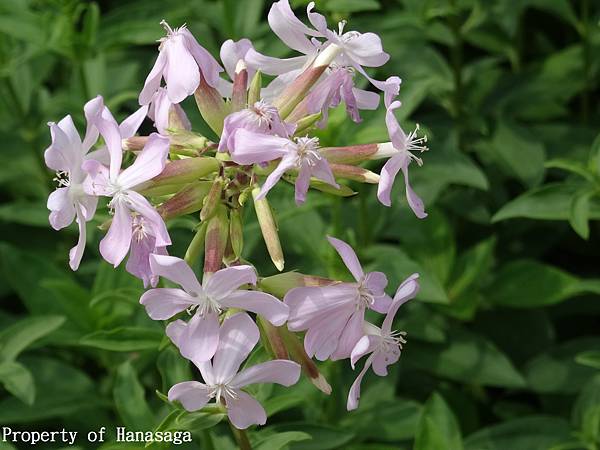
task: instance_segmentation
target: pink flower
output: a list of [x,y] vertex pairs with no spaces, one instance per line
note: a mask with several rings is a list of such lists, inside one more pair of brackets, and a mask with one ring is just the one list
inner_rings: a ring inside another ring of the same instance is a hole
[[387,376],[387,367],[398,361],[402,349],[402,345],[406,343],[404,337],[406,333],[391,330],[394,318],[400,306],[416,296],[419,290],[418,274],[414,273],[401,284],[396,293],[381,328],[366,322],[364,323],[366,333],[356,344],[351,353],[351,363],[353,368],[359,359],[370,353],[362,369],[351,388],[347,402],[347,410],[357,409],[360,395],[360,385],[367,370],[371,367],[378,376]]
[[234,135],[233,146],[229,148],[233,162],[244,165],[265,162],[281,158],[280,163],[267,178],[257,198],[258,199],[264,198],[269,191],[288,170],[298,170],[298,175],[295,185],[295,200],[298,205],[305,201],[310,182],[310,177],[314,177],[339,189],[327,160],[319,152],[319,138],[298,137],[293,139],[256,133],[243,129],[237,129]]
[[201,361],[209,360],[215,353],[219,340],[219,313],[228,308],[236,308],[256,313],[264,317],[274,325],[281,326],[288,318],[288,307],[276,298],[264,292],[238,289],[241,285],[257,283],[257,277],[254,268],[246,265],[229,267],[218,271],[211,275],[207,275],[202,285],[185,261],[172,256],[150,255],[150,265],[154,274],[168,279],[180,285],[182,289],[163,288],[151,289],[142,295],[140,303],[144,305],[149,316],[154,320],[166,320],[185,310],[189,313],[195,312],[189,323],[188,331],[203,337],[195,348],[180,347],[183,355],[191,359]]
[[170,238],[162,218],[145,197],[135,191],[136,188],[162,172],[164,168],[169,150],[169,139],[154,133],[149,136],[146,145],[136,158],[132,165],[121,171],[122,153],[122,132],[108,109],[104,109],[96,118],[94,123],[102,135],[106,143],[110,157],[110,165],[109,169],[97,161],[86,161],[83,167],[90,175],[85,184],[84,188],[88,194],[111,197],[109,206],[113,214],[113,220],[107,233],[100,243],[100,252],[104,259],[115,266],[119,265],[129,251],[133,232],[133,216],[140,215],[151,224],[156,233],[156,247],[163,247],[171,244]]
[[[245,38],[238,41],[228,40],[223,43],[220,50],[220,57],[226,72],[232,81],[235,79],[236,68],[241,61],[243,62],[248,75],[248,80],[251,80],[256,72],[255,68],[248,67],[245,63],[245,57],[248,51],[254,48],[250,40]],[[224,97],[231,98],[233,86],[231,82],[220,77],[218,91]]]
[[154,229],[153,223],[148,221],[143,216],[136,214],[132,214],[132,233],[129,257],[126,266],[126,270],[133,275],[142,280],[145,288],[149,286],[156,287],[159,277],[153,273],[150,264],[150,254],[168,255],[165,246],[157,247],[156,240],[157,230]]
[[387,206],[391,206],[391,192],[396,175],[401,170],[403,174],[405,183],[406,197],[409,205],[417,217],[421,219],[427,217],[423,202],[420,198],[413,190],[409,183],[408,172],[408,165],[414,160],[418,165],[422,165],[422,160],[411,152],[417,151],[422,152],[427,150],[425,144],[427,140],[426,136],[418,138],[417,133],[419,129],[418,124],[414,131],[406,135],[400,126],[393,112],[393,111],[401,106],[400,100],[391,102],[390,96],[386,96],[386,123],[391,143],[383,144],[385,148],[380,149],[381,152],[391,155],[391,158],[386,162],[381,171],[377,194],[378,198],[383,205]]
[[367,308],[383,313],[388,311],[392,299],[383,291],[387,285],[387,277],[382,272],[371,272],[365,274],[353,249],[347,243],[328,236],[329,241],[336,250],[355,279],[356,283],[340,283],[323,287],[301,287],[292,289],[286,294],[284,301],[290,308],[288,323],[288,329],[294,332],[306,330],[304,343],[307,354],[323,361],[330,357],[335,360],[349,357],[353,348],[363,335],[364,314]]
[[262,99],[248,108],[231,114],[225,118],[223,132],[219,144],[219,151],[225,151],[228,149],[235,148],[234,139],[235,130],[242,129],[258,133],[286,137],[294,133],[295,126],[286,124],[280,118],[277,108],[267,103]]
[[[219,332],[219,343],[212,362],[192,360],[201,373],[204,383],[196,381],[188,381],[176,384],[168,392],[169,401],[179,401],[187,411],[196,411],[203,408],[213,397],[217,403],[224,403],[231,423],[238,429],[245,429],[254,424],[262,425],[266,423],[266,413],[261,404],[242,389],[247,386],[259,383],[275,383],[285,386],[291,386],[298,381],[301,369],[299,364],[288,360],[273,360],[243,369],[239,371],[240,365],[248,356],[259,340],[259,331],[256,325],[246,313],[240,313],[226,319]],[[196,333],[187,334],[185,329],[191,327],[180,320],[169,325],[167,333],[171,339],[179,348],[201,346],[203,337]]]
[[[86,239],[86,231],[85,222],[90,221],[94,216],[98,200],[97,196],[84,191],[84,184],[87,174],[82,167],[85,161],[94,159],[99,160],[106,159],[106,149],[103,147],[95,151],[90,151],[92,146],[96,143],[99,133],[95,123],[96,118],[105,108],[102,97],[98,96],[85,104],[84,111],[87,122],[86,134],[82,142],[70,116],[66,116],[58,124],[49,123],[52,138],[52,142],[44,154],[46,165],[51,169],[57,171],[58,188],[49,196],[47,205],[50,212],[49,221],[54,229],[59,230],[71,224],[75,218],[79,227],[79,237],[77,245],[69,251],[69,263],[72,270],[77,270],[83,255]],[[146,114],[146,108],[142,107],[119,126],[125,139],[134,135]]]
[[148,115],[154,122],[155,127],[161,135],[167,135],[167,129],[170,128],[170,115],[175,113],[178,117],[178,121],[184,125],[184,129],[191,130],[191,124],[185,112],[181,106],[172,102],[168,96],[167,91],[164,87],[160,87],[153,95],[149,105]]
[[211,87],[217,88],[220,80],[219,74],[223,69],[211,54],[200,45],[185,26],[173,29],[163,20],[161,24],[167,30],[167,36],[160,40],[159,55],[151,71],[147,77],[143,88],[139,96],[139,102],[143,105],[150,103],[154,94],[160,87],[162,78],[164,78],[167,86],[168,96],[173,103],[179,103],[196,90],[200,82],[201,75]]

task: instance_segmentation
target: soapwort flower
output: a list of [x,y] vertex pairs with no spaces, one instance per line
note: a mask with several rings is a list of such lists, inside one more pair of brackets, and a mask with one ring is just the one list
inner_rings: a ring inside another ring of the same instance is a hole
[[360,386],[363,378],[370,366],[378,376],[386,376],[388,366],[398,361],[402,349],[402,345],[406,343],[405,339],[406,333],[401,331],[392,331],[393,320],[400,306],[416,296],[419,290],[419,285],[418,281],[419,275],[414,273],[401,284],[396,293],[381,328],[368,322],[364,323],[365,334],[356,344],[351,353],[351,363],[353,370],[356,362],[364,356],[370,354],[350,390],[347,402],[347,410],[357,409],[360,395]]
[[168,35],[160,39],[159,55],[151,71],[147,77],[143,88],[139,96],[139,101],[143,106],[151,102],[153,96],[160,87],[162,78],[164,78],[168,95],[172,103],[179,103],[196,90],[200,82],[201,75],[211,87],[217,88],[219,83],[219,74],[224,70],[212,55],[198,43],[185,25],[172,29],[164,19],[161,23]]
[[282,325],[288,319],[288,306],[271,295],[260,291],[238,289],[246,284],[255,285],[257,281],[256,271],[249,265],[234,266],[219,270],[212,274],[206,274],[202,286],[192,270],[184,260],[172,256],[150,255],[150,264],[153,274],[160,276],[180,285],[182,289],[158,288],[146,291],[140,299],[140,303],[145,307],[148,314],[153,320],[166,320],[184,311],[193,314],[187,329],[189,333],[200,336],[198,345],[188,348],[186,343],[180,347],[183,355],[193,360],[206,361],[214,355],[219,342],[219,314],[229,308],[237,308],[259,314],[276,326]]
[[341,283],[320,287],[300,287],[292,289],[284,296],[284,301],[289,307],[288,329],[293,332],[306,330],[304,343],[307,354],[323,361],[330,357],[335,360],[349,357],[353,348],[363,335],[364,314],[367,308],[382,313],[387,312],[392,300],[384,291],[388,281],[386,275],[380,272],[364,272],[354,251],[347,243],[332,237],[328,237],[329,242],[336,250],[355,279],[354,283]]
[[[252,366],[239,371],[240,365],[248,356],[259,340],[259,329],[246,313],[238,313],[226,319],[219,331],[218,345],[212,361],[191,360],[198,368],[205,383],[194,381],[187,381],[176,384],[168,392],[169,401],[179,401],[187,411],[198,411],[214,398],[217,403],[225,404],[230,422],[238,429],[245,429],[254,424],[262,425],[266,423],[266,412],[260,403],[243,390],[247,386],[260,383],[275,383],[285,386],[291,386],[298,381],[301,369],[298,363],[287,360],[273,360]],[[182,321],[176,321],[169,325],[168,335],[178,348],[198,346],[202,345],[202,336],[198,334],[186,334],[186,328],[192,326]]]
[[245,165],[270,161],[281,158],[279,164],[266,179],[257,199],[262,199],[287,171],[297,170],[298,174],[295,184],[295,199],[297,204],[301,204],[305,201],[310,182],[310,177],[314,177],[334,187],[339,188],[327,160],[319,152],[319,140],[315,137],[298,137],[293,139],[256,133],[243,129],[239,129],[234,133],[233,145],[230,149],[231,157],[236,163]]

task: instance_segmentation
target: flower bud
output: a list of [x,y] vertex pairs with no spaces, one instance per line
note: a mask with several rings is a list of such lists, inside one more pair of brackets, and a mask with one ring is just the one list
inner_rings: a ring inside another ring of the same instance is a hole
[[216,211],[221,202],[223,187],[223,180],[221,177],[217,177],[213,182],[209,192],[205,198],[203,204],[200,214],[200,220],[204,221],[212,217]]
[[319,150],[320,154],[326,158],[329,163],[356,164],[366,160],[377,159],[373,157],[378,153],[378,148],[381,144],[364,144],[362,145],[358,145],[342,147],[326,147]]
[[379,181],[379,175],[371,171],[361,167],[357,166],[342,164],[330,164],[330,167],[334,175],[334,176],[364,183],[377,184]]
[[320,180],[311,179],[310,183],[310,187],[318,190],[325,193],[337,196],[344,197],[348,197],[356,195],[357,193],[347,186],[339,183],[339,188],[336,188]]
[[288,291],[297,287],[324,286],[336,283],[335,281],[329,279],[316,276],[302,274],[294,271],[291,271],[260,279],[258,286],[261,290],[279,298],[283,298]]
[[208,221],[205,240],[205,250],[204,273],[212,273],[218,271],[221,267],[224,254],[228,238],[229,226],[226,208],[223,204],[219,204],[215,213]]
[[276,327],[259,315],[258,317],[257,315],[259,328],[261,335],[261,340],[264,346],[274,359],[289,359],[289,355],[284,341],[280,334],[279,329],[283,327]]
[[230,106],[226,104],[221,95],[216,89],[208,85],[205,80],[204,77],[200,76],[200,83],[194,94],[195,99],[199,110],[202,116],[205,121],[217,135],[221,134],[225,117],[230,113]]
[[269,254],[276,268],[280,271],[282,271],[284,267],[284,257],[279,238],[276,224],[269,204],[266,198],[258,200],[256,198],[260,192],[260,187],[255,187],[252,192],[255,210],[265,243]]
[[196,156],[200,155],[207,150],[214,148],[217,145],[205,137],[196,133],[183,129],[169,129],[170,148],[170,152],[180,155],[189,156]]
[[195,181],[212,173],[218,171],[219,167],[219,163],[214,157],[200,157],[196,158],[189,158],[170,161],[165,167],[162,173],[151,180],[149,187],[154,187],[172,184],[186,184]]
[[206,222],[200,224],[197,228],[196,232],[185,253],[184,259],[191,268],[198,259],[202,251],[203,253],[206,234],[207,224]]
[[340,52],[341,48],[334,44],[329,44],[325,49],[318,54],[311,65],[301,74],[274,100],[273,105],[278,107],[281,118],[285,119],[305,96]]
[[235,73],[231,101],[232,112],[237,112],[247,107],[247,95],[248,73],[244,60],[239,60],[235,70]]
[[201,209],[203,202],[211,187],[211,182],[200,181],[198,182],[190,183],[175,195],[161,205],[158,209],[158,211],[165,221],[166,220],[179,216],[195,212]]
[[[318,113],[309,115],[302,118],[296,121],[297,127],[295,131],[295,135],[300,135],[317,123],[322,117],[322,113],[320,112]],[[294,119],[290,119],[291,122],[294,122]]]
[[234,254],[237,259],[241,258],[243,247],[243,228],[241,216],[239,209],[232,209],[230,212],[230,227],[229,231],[230,239],[231,246]]
[[262,79],[261,71],[257,70],[254,76],[251,81],[249,87],[248,92],[247,105],[253,105],[261,99]]

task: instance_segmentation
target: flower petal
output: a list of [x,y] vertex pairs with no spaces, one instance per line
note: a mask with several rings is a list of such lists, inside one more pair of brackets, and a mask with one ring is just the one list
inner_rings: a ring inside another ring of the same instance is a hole
[[418,218],[422,219],[428,216],[424,209],[424,204],[420,197],[416,194],[412,188],[409,183],[408,170],[408,165],[400,167],[403,173],[405,183],[406,195],[407,201],[412,210]]
[[199,294],[203,292],[202,288],[193,271],[184,260],[173,256],[152,254],[154,255],[150,255],[150,264],[154,274],[165,278],[180,285],[186,292]]
[[283,158],[275,169],[269,175],[266,179],[259,193],[256,198],[256,200],[263,199],[268,193],[277,183],[280,179],[285,173],[287,171],[295,167],[295,157],[291,156],[288,156]]
[[376,348],[381,339],[377,336],[371,335],[364,335],[356,344],[352,350],[350,357],[351,366],[354,371],[356,362],[360,359],[367,354],[372,353]]
[[332,237],[328,236],[327,238],[329,242],[335,249],[339,255],[342,259],[344,263],[354,277],[356,281],[361,281],[364,275],[364,273],[361,265],[356,254],[350,245],[343,241],[339,239]]
[[118,177],[119,184],[125,191],[143,183],[160,174],[164,169],[170,145],[170,139],[156,133],[152,133],[148,138],[148,140],[143,149],[136,158],[133,164],[124,170]]
[[130,212],[126,205],[122,201],[118,201],[114,207],[114,213],[111,225],[106,235],[100,242],[100,253],[106,261],[117,267],[128,253],[131,241],[132,233],[132,220]]
[[386,206],[391,206],[391,194],[395,178],[402,166],[408,164],[408,156],[404,153],[398,153],[390,158],[384,165],[381,170],[379,183],[378,186],[377,197],[382,204]]
[[262,383],[276,383],[287,387],[296,383],[299,379],[301,371],[301,367],[298,363],[288,360],[273,360],[258,364],[243,370],[236,375],[230,383],[230,386],[234,388],[242,388],[248,385]]
[[305,54],[309,54],[314,51],[314,46],[307,36],[318,36],[319,34],[304,24],[296,17],[291,8],[288,0],[282,0],[273,3],[268,14],[268,21],[271,28],[276,35],[290,48]]
[[241,286],[247,284],[255,285],[257,281],[257,277],[255,269],[251,266],[247,265],[242,265],[238,266],[234,266],[222,269],[205,277],[203,285],[206,294],[215,299],[219,300],[224,299]]
[[347,401],[347,410],[350,411],[355,409],[358,407],[360,395],[361,385],[362,380],[368,369],[371,365],[372,361],[372,355],[365,361],[365,365],[355,380],[351,387]]
[[148,105],[142,106],[135,112],[129,116],[119,125],[119,129],[121,134],[122,139],[126,139],[134,136],[137,131],[141,125],[147,115],[148,111]]
[[197,304],[197,301],[186,292],[184,290],[171,288],[157,288],[146,291],[140,298],[140,302],[145,308],[148,315],[154,320],[166,320],[185,310],[191,306]]
[[[311,169],[309,165],[305,163],[303,163],[298,172],[298,175],[295,181],[295,201],[298,206],[304,203],[309,189],[311,174]],[[263,191],[265,188],[263,185]]]
[[213,366],[214,376],[217,383],[229,381],[237,372],[241,364],[248,356],[259,340],[259,332],[258,328],[252,319],[246,313],[239,313],[227,318],[223,323],[219,335],[219,344],[213,360]]
[[223,70],[215,58],[203,47],[199,44],[195,38],[187,28],[185,28],[180,31],[185,37],[185,43],[188,49],[194,58],[204,78],[211,87],[218,88],[220,77],[219,75]]
[[345,359],[350,357],[353,349],[363,335],[364,309],[359,309],[351,315],[340,336],[338,345],[334,352],[330,355],[332,360],[336,360]]
[[182,355],[186,358],[195,363],[201,363],[209,360],[214,356],[219,344],[219,322],[217,314],[213,313],[209,313],[202,315],[197,312],[189,321],[182,335],[180,336],[178,346]]
[[139,103],[142,105],[146,105],[150,103],[155,92],[159,89],[167,61],[167,57],[165,52],[161,50],[156,60],[154,65],[146,79],[142,90],[139,95]]
[[50,194],[47,201],[47,207],[51,212],[49,217],[49,221],[51,225],[55,230],[59,230],[71,224],[75,218],[76,212],[73,202],[69,194],[69,187],[63,187],[57,189]]
[[[245,56],[249,49],[254,47],[249,39],[244,38],[236,42],[230,39],[226,40],[222,45],[220,51],[220,57],[225,69],[231,80],[233,80],[235,76],[235,71],[237,63],[241,60],[245,60]],[[248,71],[248,79],[251,79],[254,74],[254,71]]]
[[69,252],[69,264],[72,270],[75,271],[77,270],[79,266],[84,252],[86,241],[86,222],[82,211],[79,205],[76,206],[77,216],[77,222],[79,230],[79,234],[78,241],[75,247],[71,248]]
[[245,165],[269,161],[280,158],[289,153],[287,147],[290,143],[289,139],[269,135],[252,132],[242,128],[236,130],[234,134],[233,147],[229,149],[233,161],[239,164]]
[[204,384],[196,381],[187,381],[174,385],[168,392],[168,398],[170,402],[179,401],[186,410],[191,412],[196,411],[204,407],[209,402],[211,398],[209,394],[210,392],[209,388]]
[[323,361],[329,358],[336,350],[345,327],[355,310],[354,306],[342,309],[334,315],[325,315],[314,325],[309,328],[305,335],[304,346],[309,357],[315,356],[318,360]]
[[197,88],[200,82],[200,74],[197,62],[186,44],[186,39],[183,34],[179,33],[169,37],[164,41],[162,52],[166,52],[167,60],[164,74],[166,82],[168,94],[173,103],[179,103],[194,92]]
[[285,323],[289,315],[289,309],[287,305],[272,295],[259,291],[239,290],[231,293],[220,301],[221,305],[231,308],[237,308],[255,313],[260,315],[276,326],[280,326]]
[[296,72],[300,72],[305,65],[312,59],[312,56],[301,56],[289,58],[276,58],[263,55],[252,48],[247,51],[245,58],[247,65],[255,69],[259,69],[262,72],[269,75],[284,75],[290,73],[295,73],[294,79],[297,75]]
[[236,391],[236,398],[232,399],[228,398],[227,405],[228,416],[231,423],[238,429],[245,429],[252,425],[264,425],[267,419],[265,410],[260,403],[248,394],[240,390]]
[[399,308],[405,303],[416,296],[418,294],[420,287],[418,279],[419,279],[419,273],[414,273],[405,280],[399,287],[395,295],[392,303],[382,325],[382,330],[385,332],[390,332],[394,318]]
[[345,46],[346,55],[355,62],[362,66],[371,67],[379,67],[385,64],[390,59],[390,55],[383,51],[381,40],[377,34],[369,32],[365,33],[359,34],[348,41]]
[[135,191],[129,190],[127,193],[127,198],[132,209],[140,214],[150,223],[156,239],[156,247],[162,247],[171,245],[171,241],[165,224],[161,216],[148,201],[145,197]]

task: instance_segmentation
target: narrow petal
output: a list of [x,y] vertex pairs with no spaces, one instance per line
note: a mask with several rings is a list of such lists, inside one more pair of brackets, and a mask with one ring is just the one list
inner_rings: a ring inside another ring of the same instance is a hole
[[169,138],[159,135],[161,134],[153,133],[148,138],[148,140],[143,149],[136,158],[133,164],[124,170],[119,176],[119,184],[124,190],[131,189],[138,185],[143,183],[158,175],[163,171],[165,166],[170,144]]
[[132,221],[130,212],[124,202],[120,201],[115,204],[113,219],[110,227],[106,235],[100,242],[100,253],[106,261],[117,267],[128,253],[131,241],[132,233]]
[[165,278],[180,285],[184,290],[190,294],[194,293],[199,294],[203,292],[202,288],[194,273],[187,263],[182,259],[173,256],[152,254],[150,257],[150,264],[154,274]]
[[287,360],[273,360],[256,365],[243,370],[236,375],[230,383],[230,386],[234,388],[242,388],[248,385],[262,383],[276,383],[287,387],[296,383],[299,379],[301,371],[301,366],[295,362]]
[[140,302],[145,308],[148,315],[154,320],[167,320],[197,303],[196,299],[192,297],[186,292],[180,289],[168,288],[157,288],[146,291],[140,298]]
[[[309,189],[311,174],[311,168],[306,164],[302,164],[302,165],[298,172],[298,175],[295,181],[295,201],[298,206],[304,203]],[[263,185],[263,191],[265,188]]]
[[350,411],[355,409],[358,407],[360,395],[361,387],[361,383],[367,371],[371,365],[372,361],[372,357],[368,357],[363,368],[352,385],[349,394],[347,402],[347,410]]
[[409,181],[408,172],[408,165],[400,167],[403,173],[405,183],[406,195],[407,201],[412,210],[418,218],[423,219],[428,215],[425,211],[424,203],[418,195],[414,191],[410,185]]
[[173,103],[179,103],[194,92],[197,88],[200,82],[200,75],[198,65],[196,61],[186,45],[185,37],[181,34],[176,34],[168,38],[163,44],[163,51],[167,56],[167,63],[165,69],[165,77],[167,86],[167,90],[169,97]]
[[356,362],[366,355],[373,352],[377,347],[377,346],[381,339],[376,336],[370,335],[364,335],[356,344],[352,350],[350,357],[351,366],[354,371]]
[[209,394],[210,390],[205,384],[195,381],[189,381],[175,384],[168,392],[168,398],[170,402],[179,401],[185,409],[191,412],[196,411],[204,407],[209,402],[211,398]]
[[76,207],[77,222],[79,230],[79,234],[78,241],[75,247],[71,248],[69,252],[69,264],[72,270],[75,271],[77,270],[79,266],[84,252],[86,241],[86,221],[80,206],[78,204]]
[[82,144],[84,152],[88,152],[91,147],[97,142],[99,135],[99,131],[95,124],[96,117],[99,116],[104,108],[104,101],[102,96],[99,95],[88,101],[84,106],[84,114],[87,122],[86,133]]
[[391,194],[395,178],[402,166],[408,164],[408,156],[403,153],[398,153],[390,158],[384,165],[381,170],[379,183],[378,186],[377,197],[382,204],[386,206],[391,206]]
[[219,383],[229,381],[237,372],[241,364],[248,356],[259,340],[259,332],[258,328],[252,319],[246,313],[239,313],[230,317],[223,322],[219,335],[219,344],[213,360],[213,367],[215,380]]
[[247,265],[239,265],[226,268],[219,270],[205,279],[203,285],[206,294],[215,299],[221,300],[225,298],[241,286],[247,284],[255,285],[257,281],[257,277],[255,269],[251,266]]
[[357,107],[362,110],[374,110],[378,108],[380,101],[380,95],[374,92],[361,89],[357,88],[353,88],[353,93],[357,103]]
[[267,419],[265,410],[258,401],[253,398],[248,394],[240,390],[236,391],[236,398],[227,400],[227,409],[230,422],[238,429],[245,429],[252,425],[264,425]]
[[185,42],[186,46],[194,58],[201,72],[203,77],[212,88],[218,88],[220,77],[219,75],[223,70],[215,58],[203,47],[199,44],[195,38],[187,28],[181,29],[181,33],[185,36]]
[[119,129],[121,134],[122,139],[126,139],[134,136],[144,120],[147,115],[148,111],[148,105],[139,107],[139,109],[128,117],[119,125]]
[[405,303],[416,296],[418,294],[420,287],[419,280],[419,273],[414,273],[405,280],[399,287],[395,295],[392,303],[382,325],[382,329],[385,333],[391,331],[392,323],[399,308]]
[[288,0],[281,0],[272,4],[268,17],[268,21],[270,26],[273,31],[287,46],[304,54],[308,54],[314,51],[314,46],[307,36],[316,36],[319,34],[308,27],[297,18],[290,7]]
[[284,59],[270,57],[262,54],[253,49],[249,49],[245,56],[245,60],[249,66],[259,70],[264,73],[270,75],[282,75],[294,72],[299,72],[309,62],[312,57],[302,56],[295,57]]
[[150,103],[155,92],[159,89],[167,61],[166,53],[160,50],[159,54],[151,71],[146,78],[143,88],[139,95],[139,101],[140,105],[146,105]]
[[364,273],[361,265],[356,254],[350,245],[343,241],[339,239],[332,237],[328,236],[327,238],[329,242],[335,249],[341,258],[348,269],[354,277],[356,281],[361,281],[364,275]]
[[289,309],[287,305],[272,295],[258,291],[241,290],[230,293],[226,298],[220,299],[220,304],[229,308],[237,308],[261,315],[275,326],[280,326],[284,324],[288,318],[289,314]]
[[229,149],[234,162],[245,165],[269,161],[280,158],[289,153],[287,147],[290,143],[289,139],[257,133],[243,129],[237,129],[234,134],[234,148]]
[[289,170],[295,167],[295,158],[291,156],[289,157],[284,157],[279,164],[275,169],[267,178],[264,183],[256,199],[259,200],[264,198],[268,193],[277,183],[284,174]]

